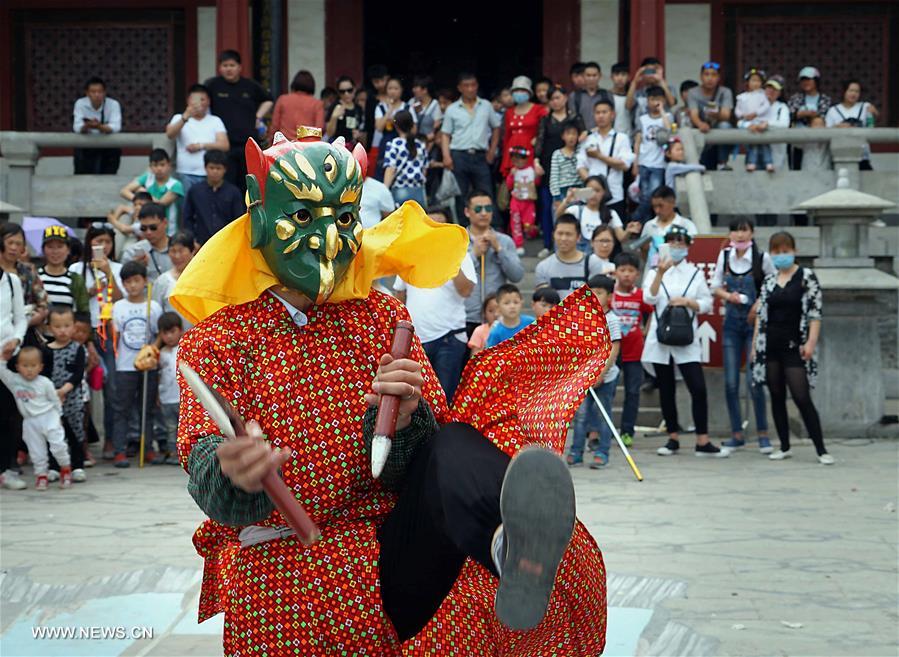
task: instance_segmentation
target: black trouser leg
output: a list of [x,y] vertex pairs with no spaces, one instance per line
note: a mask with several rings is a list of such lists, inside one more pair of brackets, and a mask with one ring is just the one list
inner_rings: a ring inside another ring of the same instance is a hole
[[16,470],[16,454],[18,445],[22,438],[22,420],[12,394],[6,386],[0,383],[0,474],[10,469]]
[[766,381],[771,397],[771,411],[780,442],[780,450],[785,452],[790,450],[790,439],[788,417],[786,407],[786,386],[784,369],[782,364],[773,353],[768,353],[766,359]]
[[674,368],[672,364],[661,364],[655,363],[654,366],[658,387],[660,403],[664,420],[666,425],[666,429],[668,433],[675,433],[679,431],[678,416],[675,394],[675,381]]
[[696,435],[703,435],[708,433],[708,408],[707,391],[702,366],[699,362],[683,363],[678,366],[691,397],[691,406]]
[[811,397],[809,383],[806,371],[804,367],[788,367],[784,368],[786,382],[793,400],[800,412],[803,422],[819,456],[827,452],[824,443],[820,419]]
[[503,478],[510,459],[469,424],[452,423],[442,427],[416,454],[409,468],[405,487],[396,505],[379,530],[381,595],[385,608],[401,641],[416,635],[434,615],[458,576],[466,558],[471,557],[497,575],[490,552],[492,537],[501,520],[499,502]]

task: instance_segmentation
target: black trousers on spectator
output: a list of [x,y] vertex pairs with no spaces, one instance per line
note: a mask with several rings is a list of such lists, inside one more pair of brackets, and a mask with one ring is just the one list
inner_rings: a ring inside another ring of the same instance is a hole
[[[702,366],[699,362],[691,362],[676,365],[681,373],[692,399],[692,413],[696,435],[708,434],[708,408],[707,393]],[[678,416],[675,393],[675,380],[674,365],[673,360],[666,365],[654,364],[662,412],[668,433],[675,433],[679,431]]]
[[0,475],[7,470],[17,468],[16,457],[18,446],[22,441],[22,419],[15,402],[13,395],[5,385],[0,382]]
[[404,488],[396,505],[379,530],[381,591],[383,604],[400,639],[405,640],[417,634],[434,615],[458,576],[466,558],[470,557],[498,576],[491,554],[492,538],[501,521],[499,502],[503,479],[510,458],[470,425],[452,422],[443,426],[415,455],[409,467]]
[[[461,225],[468,227],[468,220],[464,213],[464,208],[467,202],[467,197],[471,190],[485,191],[495,203],[495,197],[493,179],[490,166],[486,161],[486,151],[451,150],[451,156],[453,163],[453,173],[459,186],[461,193],[456,199],[456,205],[457,217]],[[495,229],[499,229],[501,224],[499,210],[494,206],[492,223]]]
[[766,369],[767,383],[771,396],[771,405],[773,418],[780,441],[782,451],[788,451],[790,447],[790,434],[786,402],[788,388],[794,402],[799,410],[809,436],[813,442],[818,455],[827,453],[823,440],[823,435],[819,416],[810,395],[810,386],[805,368],[805,364],[798,351],[798,347],[771,348],[770,343],[766,356]]
[[230,182],[238,187],[242,192],[246,192],[246,178],[247,172],[244,147],[246,141],[242,141],[240,146],[232,146],[227,153],[228,162],[226,173],[226,179]]
[[[84,445],[77,437],[71,426],[70,421],[75,421],[75,418],[68,418],[63,416],[62,421],[66,442],[68,446],[71,465],[72,470],[84,468]],[[59,471],[60,467],[52,453],[49,456],[49,469]],[[85,421],[82,416],[81,421]]]
[[85,174],[116,174],[119,168],[121,156],[121,149],[112,148],[100,149],[76,149],[74,151],[74,172],[76,175]]

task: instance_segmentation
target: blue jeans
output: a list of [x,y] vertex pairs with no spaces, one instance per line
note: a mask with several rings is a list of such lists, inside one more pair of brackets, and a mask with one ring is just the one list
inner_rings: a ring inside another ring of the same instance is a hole
[[[457,217],[463,226],[468,226],[468,221],[464,214],[464,209],[469,191],[478,190],[487,193],[494,201],[493,181],[491,171],[486,159],[486,151],[469,152],[464,150],[451,150],[451,156],[453,163],[453,171],[460,189],[460,194],[456,199]],[[501,223],[500,213],[494,208],[493,217],[493,226],[498,229]]]
[[391,187],[391,193],[397,205],[398,206],[408,200],[415,200],[424,209],[426,208],[426,204],[424,187]]
[[[745,328],[734,329],[725,327],[723,334],[723,352],[726,400],[731,424],[732,433],[742,433],[742,418],[740,400],[740,384],[741,360],[744,353],[748,359],[752,346],[753,327],[747,323]],[[757,433],[764,433],[768,431],[766,408],[766,400],[763,386],[757,386],[753,384],[751,368],[747,367],[746,372],[748,389],[754,406]]]
[[760,168],[764,168],[773,163],[770,145],[764,144],[766,145],[750,145],[747,147],[746,164],[753,164]]
[[450,403],[460,380],[464,359],[468,351],[467,344],[459,340],[457,336],[452,333],[448,333],[439,339],[424,343],[422,345],[445,393],[448,405]]
[[184,197],[186,197],[190,187],[206,180],[206,175],[198,175],[179,173],[178,176],[181,180],[184,192]]
[[[598,410],[592,395],[588,391],[587,396],[575,414],[571,454],[578,458],[582,456],[588,432],[599,430],[599,446],[597,451],[603,454],[608,461],[612,435],[611,429]],[[612,403],[615,393],[618,377],[613,380],[602,383],[594,389],[609,417],[612,415]]]
[[665,168],[651,168],[642,166],[638,167],[639,175],[640,202],[636,212],[635,219],[644,223],[652,219],[654,215],[651,205],[651,195],[656,189],[664,184],[665,172]]
[[619,366],[623,377],[625,393],[621,417],[620,429],[622,434],[634,435],[635,431],[635,425],[640,403],[641,388],[643,381],[643,367],[640,361],[620,362]]
[[[739,151],[739,144],[729,145],[723,144],[715,146],[710,145],[705,147],[700,158],[700,163],[704,165],[708,171],[715,171],[719,164],[723,165],[728,163],[728,159],[732,154],[735,158]],[[729,129],[733,128],[733,124],[723,121],[711,126],[715,129]]]

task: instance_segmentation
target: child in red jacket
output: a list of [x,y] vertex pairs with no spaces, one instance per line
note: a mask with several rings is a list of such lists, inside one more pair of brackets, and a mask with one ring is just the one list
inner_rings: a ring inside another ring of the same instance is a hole
[[509,148],[512,167],[506,181],[507,186],[510,191],[510,232],[519,255],[524,255],[524,237],[531,239],[535,238],[538,233],[535,223],[538,177],[532,164],[528,164],[530,157],[530,149],[520,146]]
[[641,360],[644,343],[643,327],[645,314],[652,313],[652,307],[644,303],[642,290],[637,283],[640,273],[641,263],[638,257],[626,252],[618,255],[614,261],[617,281],[612,300],[612,307],[620,321],[622,335],[620,353],[620,367],[623,377],[625,392],[620,428],[623,442],[628,446],[632,444],[639,404],[643,375]]

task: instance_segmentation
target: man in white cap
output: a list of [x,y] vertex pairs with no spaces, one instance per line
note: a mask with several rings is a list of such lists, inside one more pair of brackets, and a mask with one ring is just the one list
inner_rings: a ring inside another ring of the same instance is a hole
[[[798,78],[800,90],[789,98],[788,105],[795,127],[808,127],[815,116],[824,117],[832,104],[831,98],[819,91],[820,73],[815,66],[805,66],[799,71]],[[791,169],[800,169],[802,160],[802,149],[792,147]]]

